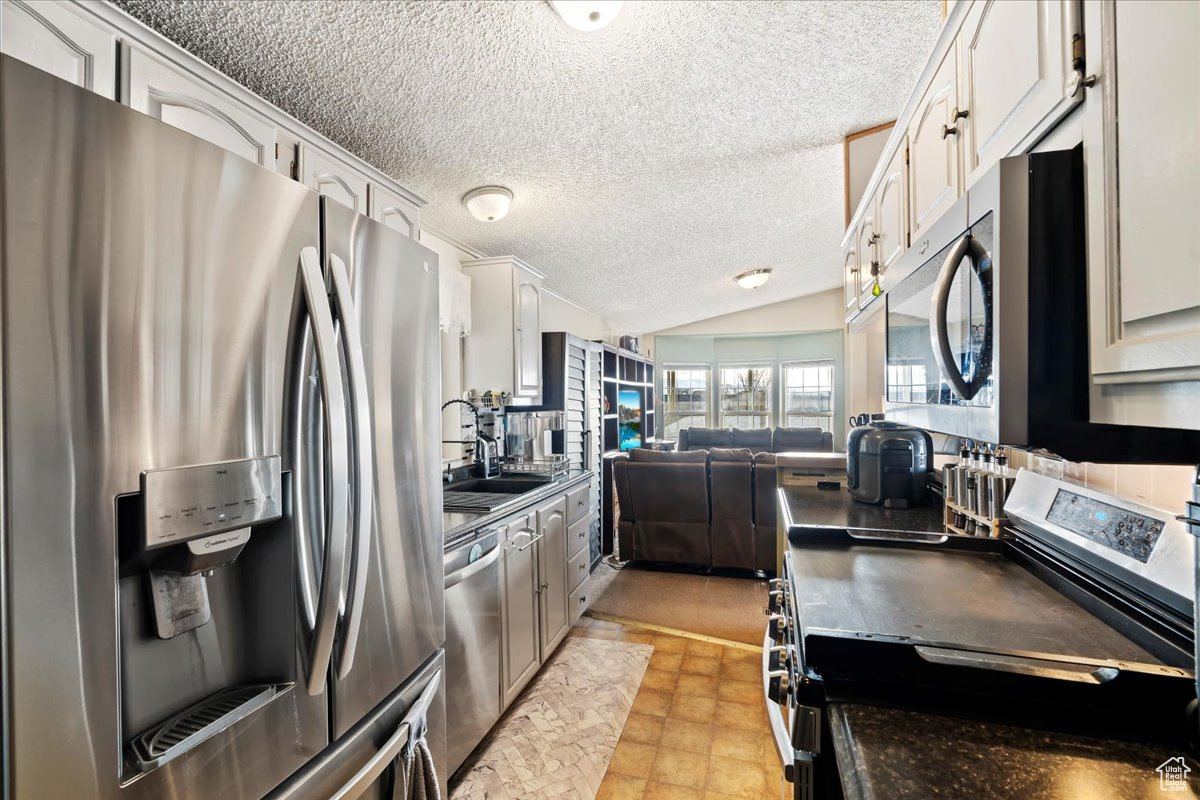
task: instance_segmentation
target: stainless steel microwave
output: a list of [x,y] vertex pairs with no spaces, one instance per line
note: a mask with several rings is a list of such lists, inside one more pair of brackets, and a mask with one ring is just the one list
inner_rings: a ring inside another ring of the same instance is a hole
[[893,269],[903,276],[886,292],[886,417],[955,436],[1009,445],[1042,447],[1076,461],[1195,464],[1200,449],[1200,432],[1090,423],[1089,414],[1090,377],[1088,352],[1082,148],[1004,158],[919,237]]

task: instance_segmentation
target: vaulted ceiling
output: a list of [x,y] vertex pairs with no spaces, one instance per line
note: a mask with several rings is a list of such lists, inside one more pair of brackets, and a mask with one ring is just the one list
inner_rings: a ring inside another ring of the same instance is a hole
[[[299,119],[359,155],[428,200],[421,221],[490,255],[515,254],[547,274],[547,285],[600,314],[622,331],[649,331],[831,288],[841,284],[839,241],[844,228],[842,136],[893,119],[901,110],[941,25],[940,0],[862,0],[855,2],[710,2],[627,0],[613,25],[591,34],[570,29],[543,0],[382,2],[117,0],[119,6]],[[487,183],[507,186],[516,194],[508,217],[492,224],[475,221],[460,202],[464,192]],[[773,279],[762,289],[743,291],[730,280],[738,271],[773,267]]]

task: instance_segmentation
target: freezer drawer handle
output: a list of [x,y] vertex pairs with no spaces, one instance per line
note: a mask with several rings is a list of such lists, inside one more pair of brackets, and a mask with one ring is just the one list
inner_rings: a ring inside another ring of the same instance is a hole
[[354,505],[354,529],[345,626],[343,630],[341,654],[337,666],[338,677],[344,680],[352,669],[361,625],[369,562],[371,526],[373,517],[374,456],[365,362],[360,337],[359,317],[353,303],[349,277],[343,260],[335,255],[329,255],[329,263],[333,289],[334,307],[339,321],[350,380],[350,409],[354,433],[350,440],[353,453]]
[[324,690],[335,639],[346,554],[347,534],[349,445],[343,383],[333,320],[316,247],[302,248],[299,266],[300,287],[294,312],[289,361],[292,384],[289,400],[289,456],[298,494],[307,494],[322,474],[322,463],[310,463],[304,443],[309,436],[321,436],[320,428],[307,430],[302,398],[310,384],[306,373],[307,333],[311,328],[317,363],[326,447],[328,483],[323,521],[324,535],[322,566],[319,588],[314,586],[312,542],[308,527],[312,522],[306,512],[312,498],[297,496],[296,532],[300,554],[300,580],[306,618],[312,631],[307,689],[310,695],[320,695]]
[[443,671],[439,669],[433,677],[395,732],[380,749],[351,779],[343,788],[331,796],[330,800],[353,800],[363,795],[371,786],[396,760],[406,748],[423,737],[429,707],[437,691]]

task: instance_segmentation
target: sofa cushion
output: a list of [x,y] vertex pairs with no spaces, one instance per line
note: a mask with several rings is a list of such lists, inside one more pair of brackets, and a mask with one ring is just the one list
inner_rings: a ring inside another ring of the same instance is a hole
[[776,464],[776,454],[769,452],[759,452],[754,454],[753,460],[755,464],[774,465]]
[[629,450],[629,457],[631,461],[641,463],[703,463],[709,458],[706,450],[693,450],[680,452],[670,451],[660,451],[641,448]]
[[768,428],[746,429],[733,428],[731,439],[733,447],[749,448],[753,451],[770,450],[772,439],[772,430]]
[[702,428],[694,427],[688,429],[687,443],[688,449],[718,447],[730,447],[732,440],[732,430],[727,428]]
[[740,462],[749,463],[754,459],[751,450],[744,448],[711,448],[708,452],[711,460],[715,462]]
[[820,428],[784,428],[776,427],[773,432],[771,449],[775,452],[802,451],[817,451],[832,450],[832,437],[828,435]]

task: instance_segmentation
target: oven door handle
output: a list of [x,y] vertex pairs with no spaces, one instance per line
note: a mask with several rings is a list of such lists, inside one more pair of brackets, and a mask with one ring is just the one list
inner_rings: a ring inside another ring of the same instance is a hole
[[925,661],[939,665],[980,669],[1073,682],[1096,684],[1108,683],[1119,676],[1120,670],[1114,667],[1073,662],[1063,662],[1026,657],[931,646],[916,646],[915,651]]
[[977,368],[973,378],[969,383],[963,376],[951,347],[948,326],[948,307],[951,289],[955,278],[964,261],[969,259],[981,280],[990,280],[990,269],[984,270],[984,263],[987,258],[986,250],[971,233],[966,233],[955,242],[939,273],[933,292],[930,323],[931,343],[935,359],[942,374],[949,383],[954,394],[964,400],[971,400],[983,386],[990,372],[992,329],[992,317],[990,305],[990,290],[985,293],[985,328],[982,344],[982,354],[978,360],[983,363]]

